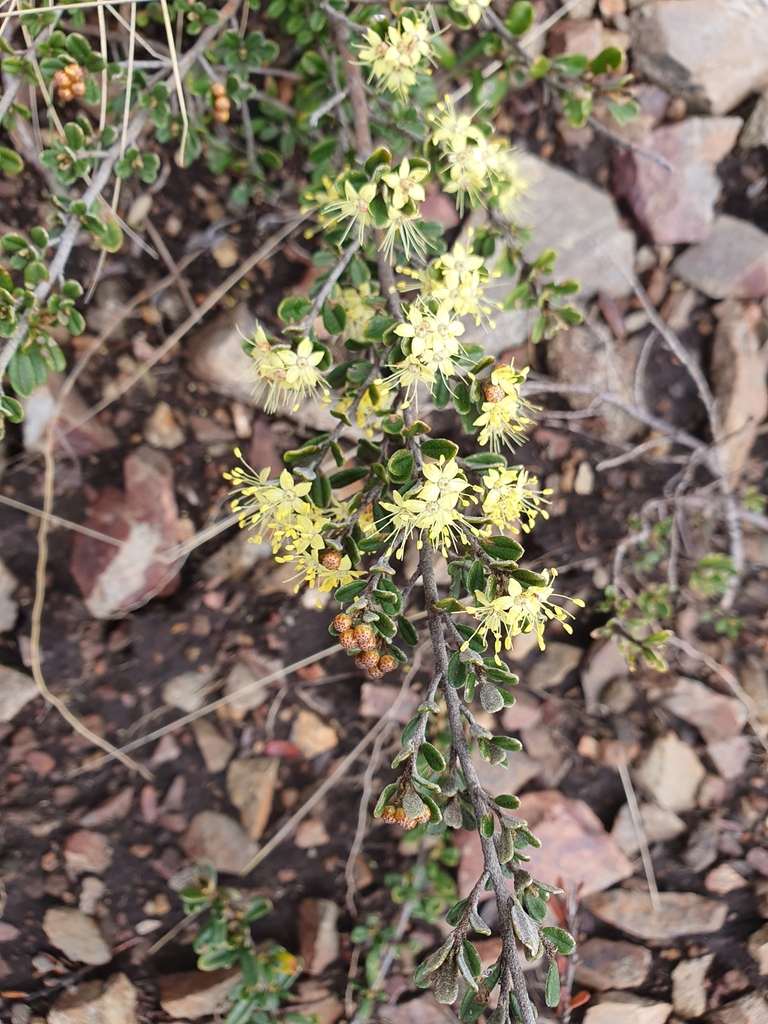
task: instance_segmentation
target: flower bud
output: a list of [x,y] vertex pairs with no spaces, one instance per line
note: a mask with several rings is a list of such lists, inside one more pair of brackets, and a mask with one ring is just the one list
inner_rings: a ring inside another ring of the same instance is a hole
[[[330,570],[337,570],[341,564],[341,556],[337,551],[330,549],[323,551],[319,559],[320,563],[326,568]],[[217,105],[221,100],[216,100]]]
[[379,660],[379,666],[383,674],[393,671],[397,666],[397,660],[391,655],[383,655]]
[[341,613],[334,618],[332,625],[337,634],[342,634],[351,630],[352,630],[353,626],[352,620],[345,614]]
[[358,645],[354,630],[351,629],[344,632],[338,636],[338,641],[341,646],[346,649],[349,650],[355,649]]
[[357,645],[361,651],[368,651],[375,650],[378,645],[376,636],[370,626],[364,624],[360,624],[354,628],[354,637]]
[[378,666],[379,658],[377,652],[375,651],[362,651],[355,656],[354,663],[356,667],[362,670],[371,670]]

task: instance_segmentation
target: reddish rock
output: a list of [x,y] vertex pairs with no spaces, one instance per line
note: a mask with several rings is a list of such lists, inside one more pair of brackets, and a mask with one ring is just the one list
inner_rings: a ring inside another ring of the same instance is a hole
[[82,873],[101,874],[112,864],[112,850],[107,837],[99,833],[86,830],[79,830],[70,835],[64,843],[64,858],[67,871],[71,876],[76,877]]
[[689,247],[674,262],[672,270],[687,283],[713,299],[736,298],[760,298],[768,292],[768,235],[750,222],[723,214],[717,217],[708,238],[700,244]]
[[665,125],[652,131],[643,142],[643,148],[663,158],[671,167],[671,171],[638,152],[626,151],[616,155],[615,191],[617,195],[626,197],[635,214],[654,242],[658,244],[675,244],[687,242],[702,242],[710,233],[715,219],[714,206],[721,193],[721,183],[716,173],[716,166],[734,146],[742,123],[740,117],[706,118],[693,117],[679,123]]
[[133,801],[134,791],[132,786],[127,786],[106,800],[95,809],[85,814],[80,820],[80,824],[88,827],[99,826],[111,821],[122,820],[127,815]]
[[105,619],[121,615],[144,604],[153,597],[171,594],[178,582],[177,567],[159,560],[159,556],[173,548],[177,541],[178,513],[174,490],[173,469],[168,457],[143,445],[127,457],[124,464],[125,492],[111,486],[104,487],[89,510],[86,526],[122,542],[120,547],[75,533],[71,570],[84,596],[86,604],[93,617]]

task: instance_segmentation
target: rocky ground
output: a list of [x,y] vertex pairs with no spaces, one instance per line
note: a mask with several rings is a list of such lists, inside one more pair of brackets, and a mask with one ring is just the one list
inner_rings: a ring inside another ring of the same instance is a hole
[[[41,666],[49,686],[94,734],[131,749],[146,778],[111,760],[46,705],[31,678],[29,641],[43,478],[41,452],[60,380],[30,399],[23,430],[6,441],[0,545],[0,1017],[14,1024],[206,1020],[219,1011],[232,979],[193,972],[192,925],[149,952],[183,917],[178,894],[194,861],[210,859],[225,877],[235,876],[332,775],[393,702],[401,683],[365,683],[344,656],[326,653],[332,608],[295,592],[283,568],[238,532],[210,529],[225,517],[226,484],[236,443],[255,467],[271,466],[317,423],[308,409],[295,421],[268,419],[251,405],[239,335],[255,315],[270,324],[281,293],[310,288],[312,269],[300,235],[284,235],[269,209],[226,225],[222,182],[179,176],[186,206],[163,190],[151,198],[151,213],[184,271],[183,281],[152,292],[162,273],[136,252],[110,260],[71,357],[111,330],[67,401],[56,441],[55,512],[46,577]],[[624,410],[579,394],[569,402],[550,394],[520,458],[554,489],[551,517],[531,537],[530,565],[558,565],[562,591],[587,601],[571,638],[553,628],[544,656],[518,645],[512,659],[523,681],[503,724],[525,744],[508,772],[479,763],[489,792],[516,790],[542,846],[534,870],[578,895],[578,959],[572,986],[574,1018],[590,1024],[651,1024],[705,1018],[713,1024],[766,1024],[768,977],[768,681],[765,670],[768,543],[756,526],[744,526],[748,569],[735,608],[744,625],[733,639],[715,634],[694,596],[684,592],[674,625],[688,648],[674,652],[669,673],[629,672],[615,645],[592,639],[616,545],[643,504],[664,494],[681,450],[667,441],[630,462],[616,459],[654,434]],[[578,278],[588,323],[534,349],[526,345],[527,314],[504,313],[484,342],[494,355],[511,351],[547,380],[636,399],[639,388],[653,415],[706,440],[706,416],[681,360],[648,339],[656,316],[677,334],[689,358],[706,369],[728,437],[724,458],[739,487],[765,491],[768,249],[768,7],[759,0],[580,0],[547,34],[547,50],[596,53],[609,43],[628,47],[642,112],[619,146],[595,123],[574,131],[530,93],[510,97],[497,124],[521,144],[520,167],[531,185],[520,218],[532,226],[531,252],[557,247],[559,274]],[[398,919],[384,877],[412,865],[415,852],[395,829],[364,817],[364,843],[354,852],[361,794],[386,782],[390,734],[385,735],[378,767],[367,755],[349,766],[240,884],[245,890],[271,895],[276,911],[255,927],[305,959],[296,1005],[328,1024],[352,1014],[347,981],[361,978],[351,927],[374,912],[384,924]],[[379,1017],[394,1024],[449,1024],[454,1015],[413,986],[408,967],[440,938],[438,925],[415,919],[406,934],[413,942],[387,976]],[[202,323],[173,345],[180,323],[262,243],[262,255]],[[464,896],[480,870],[478,839],[458,833],[455,885]],[[29,198],[6,184],[4,220],[22,222]],[[405,722],[421,688],[417,674],[400,707]],[[500,941],[494,936],[479,944],[492,963]],[[449,217],[438,195],[434,215]],[[632,285],[637,273],[650,303]]]

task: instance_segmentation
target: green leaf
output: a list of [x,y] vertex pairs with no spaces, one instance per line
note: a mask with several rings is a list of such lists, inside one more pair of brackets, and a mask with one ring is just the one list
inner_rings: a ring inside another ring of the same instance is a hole
[[418,634],[416,630],[409,620],[403,614],[396,617],[401,638],[408,646],[415,647],[418,643]]
[[312,303],[308,300],[300,296],[288,296],[281,301],[277,311],[277,316],[284,323],[296,323],[300,321],[309,313],[312,308]]
[[73,309],[70,312],[66,325],[67,329],[71,335],[78,336],[84,332],[86,325],[85,319],[79,311]]
[[481,545],[488,555],[494,559],[502,561],[518,561],[524,553],[524,549],[516,542],[508,538],[499,536],[490,538],[482,543]]
[[315,165],[320,164],[332,156],[338,146],[338,139],[334,138],[327,138],[310,149],[307,156],[309,162]]
[[506,751],[519,752],[523,749],[522,744],[520,741],[512,737],[500,736],[496,736],[490,742],[501,749]]
[[443,772],[446,767],[446,763],[444,757],[434,745],[428,742],[424,742],[420,749],[427,763],[432,770],[436,772]]
[[0,170],[6,174],[13,175],[21,173],[24,168],[24,163],[21,157],[12,149],[5,147],[0,147]]
[[31,358],[28,351],[17,350],[12,357],[8,366],[8,375],[11,386],[15,392],[23,397],[29,397],[37,385],[37,375]]
[[345,487],[352,483],[365,478],[369,475],[370,470],[366,467],[351,467],[340,471],[333,474],[329,477],[329,481],[333,489]]
[[66,45],[67,51],[75,58],[78,63],[84,63],[90,56],[92,52],[91,47],[86,38],[78,33],[71,33],[67,36]]
[[406,748],[414,735],[421,722],[421,716],[417,715],[408,722],[401,735],[401,747]]
[[429,458],[438,459],[442,456],[447,460],[454,458],[458,453],[459,450],[456,444],[446,439],[440,438],[428,438],[422,442],[420,448],[423,455]]
[[494,797],[495,802],[501,807],[505,809],[512,810],[518,809],[520,806],[520,801],[517,796],[505,794],[501,794]]
[[573,77],[577,77],[583,74],[587,69],[589,65],[587,57],[582,54],[562,54],[555,57],[552,62],[552,70]]
[[273,905],[269,899],[259,896],[252,898],[246,906],[243,919],[248,922],[256,921],[270,913],[273,909]]
[[611,100],[607,100],[607,106],[611,114],[618,124],[623,125],[630,123],[636,119],[640,111],[639,104],[633,99],[621,103]]
[[488,812],[481,820],[480,825],[480,832],[483,837],[487,839],[493,836],[495,829],[495,819],[493,813]]
[[559,1004],[561,995],[560,978],[559,971],[556,963],[552,962],[549,966],[546,979],[545,988],[545,1001],[548,1008],[555,1008]]
[[542,576],[529,570],[521,569],[517,569],[512,571],[508,574],[517,581],[523,588],[536,587],[541,587],[546,585],[546,579]]
[[532,79],[536,80],[544,77],[550,70],[551,63],[547,57],[542,54],[529,66],[529,73]]
[[413,455],[408,449],[401,449],[393,454],[388,461],[387,466],[388,473],[393,482],[398,483],[402,483],[410,479],[414,465]]
[[119,251],[123,243],[123,233],[118,222],[115,217],[110,215],[104,222],[104,230],[99,239],[99,244],[101,248],[110,253],[115,253]]
[[517,0],[517,2],[513,3],[504,21],[505,27],[514,35],[519,36],[528,31],[534,22],[535,14],[532,3],[527,0]]
[[41,281],[48,280],[48,269],[45,263],[40,260],[31,260],[24,269],[24,283],[29,288],[33,288]]
[[462,899],[451,907],[446,916],[446,923],[452,927],[456,927],[460,922],[468,905],[469,901],[468,899]]
[[565,930],[561,928],[552,926],[546,926],[541,929],[542,933],[552,944],[560,954],[567,956],[573,952],[576,944],[574,938]]
[[461,603],[454,599],[449,597],[435,602],[434,607],[435,609],[449,613],[464,612],[464,607]]
[[358,596],[365,590],[367,583],[364,579],[350,582],[337,589],[334,596],[336,601],[342,604],[351,601]]
[[390,151],[383,147],[379,147],[369,156],[365,163],[364,168],[366,175],[372,176],[377,169],[383,165],[390,165],[392,158]]
[[463,461],[472,469],[480,470],[507,465],[504,456],[490,452],[482,452],[465,457]]
[[23,417],[23,408],[17,400],[9,396],[2,395],[0,398],[0,414],[13,423],[18,423],[22,421]]
[[595,74],[601,74],[607,71],[614,71],[621,65],[623,58],[622,51],[616,47],[608,47],[600,52],[589,64],[590,70]]
[[324,302],[322,309],[322,318],[324,326],[330,335],[337,335],[342,333],[346,325],[346,313],[343,307],[338,304],[332,306],[328,302]]

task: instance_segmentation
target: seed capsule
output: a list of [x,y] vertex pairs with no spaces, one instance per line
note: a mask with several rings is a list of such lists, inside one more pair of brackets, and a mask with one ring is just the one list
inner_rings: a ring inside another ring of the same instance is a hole
[[391,655],[383,655],[379,660],[379,668],[381,669],[383,674],[393,671],[397,665],[396,659]]
[[214,82],[211,87],[212,93],[215,97],[222,97],[226,96],[226,86],[222,83],[218,82]]
[[372,667],[368,669],[368,674],[369,678],[373,679],[377,679],[381,678],[385,675],[385,671],[381,668],[380,661],[376,661],[378,662]]
[[377,646],[377,640],[370,626],[364,624],[360,624],[354,628],[354,635],[356,643],[361,651],[368,651],[375,650]]
[[334,630],[339,634],[341,634],[352,630],[353,626],[352,620],[346,614],[340,613],[333,620],[332,625]]
[[338,640],[339,644],[344,648],[348,650],[354,649],[358,646],[354,631],[350,629],[339,635]]
[[341,556],[338,552],[329,549],[323,552],[319,559],[321,564],[326,568],[330,570],[334,570],[338,569],[341,563]]
[[378,666],[379,660],[378,653],[374,650],[369,651],[362,651],[356,655],[354,662],[356,667],[362,670],[372,670]]

